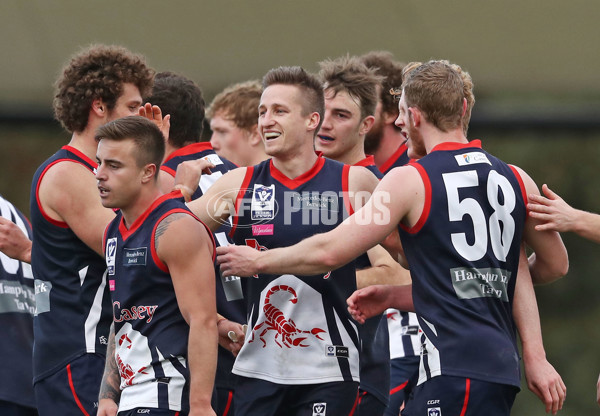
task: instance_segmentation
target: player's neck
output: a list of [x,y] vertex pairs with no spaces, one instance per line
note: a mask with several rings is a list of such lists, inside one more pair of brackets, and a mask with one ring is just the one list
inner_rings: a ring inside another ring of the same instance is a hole
[[78,150],[88,157],[92,160],[96,161],[96,154],[98,145],[96,141],[93,133],[91,133],[90,129],[86,128],[86,129],[80,132],[74,132],[68,145]]
[[428,153],[436,146],[442,143],[446,143],[450,142],[457,143],[468,143],[468,140],[465,135],[461,127],[444,132],[432,126],[431,125],[423,135],[425,141],[425,145],[427,153]]
[[293,179],[303,174],[312,168],[316,162],[318,157],[315,152],[311,149],[295,155],[292,157],[283,157],[277,156],[272,158],[273,165],[288,178]]
[[364,137],[359,143],[348,151],[338,157],[334,158],[336,160],[345,164],[354,165],[360,162],[366,158],[366,155],[364,151]]
[[132,203],[125,207],[120,208],[122,212],[125,225],[129,229],[140,216],[144,214],[153,203],[157,199],[163,195],[155,182],[151,185],[148,185],[148,189],[142,189],[135,200]]
[[390,124],[385,124],[383,132],[378,148],[371,153],[374,157],[376,166],[379,167],[384,164],[397,149],[404,143],[405,139],[400,133],[400,131]]

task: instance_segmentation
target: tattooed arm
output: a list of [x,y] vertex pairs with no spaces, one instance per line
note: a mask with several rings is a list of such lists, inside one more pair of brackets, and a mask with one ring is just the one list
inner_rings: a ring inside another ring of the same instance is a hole
[[97,416],[116,416],[121,392],[120,387],[120,376],[115,358],[115,336],[114,323],[112,323],[110,329],[108,340],[105,368],[102,379],[99,396],[99,404]]

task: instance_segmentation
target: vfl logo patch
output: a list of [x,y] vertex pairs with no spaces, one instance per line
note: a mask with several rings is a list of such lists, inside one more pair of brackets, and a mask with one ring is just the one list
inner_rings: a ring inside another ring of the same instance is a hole
[[326,356],[331,357],[345,358],[349,358],[349,351],[348,347],[342,346],[338,346],[328,345],[326,348]]
[[441,409],[440,407],[436,407],[434,408],[428,408],[427,415],[428,416],[442,416]]
[[115,275],[115,264],[116,256],[117,242],[117,238],[110,238],[106,244],[106,258],[107,270],[109,275]]
[[485,154],[481,152],[470,152],[460,155],[456,155],[455,158],[459,166],[465,166],[475,164],[479,164],[486,163],[492,165]]
[[313,406],[313,411],[312,416],[326,416],[326,403],[314,403]]
[[140,248],[128,249],[124,249],[123,262],[122,264],[125,266],[146,266],[147,249],[145,246]]
[[266,186],[259,184],[255,184],[254,187],[251,205],[251,220],[259,220],[272,219],[274,218],[275,204],[274,195],[275,185]]

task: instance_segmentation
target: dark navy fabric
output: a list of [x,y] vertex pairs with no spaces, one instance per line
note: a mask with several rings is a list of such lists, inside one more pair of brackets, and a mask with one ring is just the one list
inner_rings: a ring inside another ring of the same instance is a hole
[[96,163],[77,150],[69,146],[64,146],[37,169],[32,182],[30,210],[33,232],[32,267],[35,278],[36,306],[36,314],[34,318],[34,334],[35,340],[33,356],[34,370],[34,381],[38,381],[64,367],[71,361],[85,353],[105,354],[109,328],[112,317],[109,294],[104,274],[106,267],[102,257],[85,245],[65,223],[55,221],[45,215],[39,203],[37,190],[46,170],[56,163],[78,163],[89,169],[90,175],[94,175]]
[[410,160],[407,153],[408,147],[403,143],[388,159],[385,163],[380,166],[380,171],[385,175],[391,170],[396,167],[400,167],[406,165]]

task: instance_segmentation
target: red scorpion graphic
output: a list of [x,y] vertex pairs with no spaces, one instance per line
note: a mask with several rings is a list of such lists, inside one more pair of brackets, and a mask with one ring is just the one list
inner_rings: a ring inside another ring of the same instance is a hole
[[[293,346],[308,347],[309,345],[301,344],[307,337],[297,337],[301,334],[312,334],[321,340],[325,340],[318,335],[326,331],[319,328],[314,328],[310,331],[298,329],[293,320],[287,320],[282,311],[281,311],[270,303],[270,297],[275,293],[281,291],[287,291],[293,296],[289,301],[295,305],[298,300],[297,295],[294,289],[286,285],[275,285],[266,293],[263,309],[266,319],[261,323],[255,326],[252,333],[252,337],[249,341],[249,343],[254,341],[254,332],[266,325],[266,326],[259,336],[260,339],[263,343],[263,349],[267,344],[263,337],[269,330],[273,330],[277,331],[274,340],[279,347],[283,348],[282,344],[284,345],[289,348]],[[278,341],[278,337],[280,337],[282,345]]]

